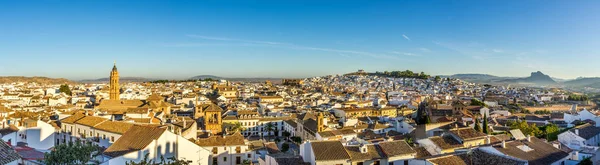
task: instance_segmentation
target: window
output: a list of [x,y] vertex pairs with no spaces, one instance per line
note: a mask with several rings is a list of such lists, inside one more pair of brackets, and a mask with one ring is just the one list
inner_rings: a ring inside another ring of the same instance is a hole
[[247,154],[247,157],[250,158],[251,158],[251,154]]
[[236,159],[236,164],[241,164],[241,157],[237,156]]
[[223,157],[223,161],[226,162],[227,161],[227,157]]
[[218,160],[215,156],[215,158],[213,158],[213,165],[217,165],[218,164]]
[[217,154],[218,152],[218,148],[216,147],[215,146],[212,150],[213,154]]
[[236,147],[236,153],[241,153],[241,147],[237,146],[239,147]]
[[111,136],[111,142],[114,142],[114,136]]

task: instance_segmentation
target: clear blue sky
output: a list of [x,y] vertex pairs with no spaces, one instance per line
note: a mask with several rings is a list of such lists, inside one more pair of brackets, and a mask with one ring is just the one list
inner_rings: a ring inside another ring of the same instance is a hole
[[403,70],[423,71],[436,76],[459,73],[484,73],[502,76],[528,76],[531,71],[541,71],[554,77],[567,78],[600,76],[600,0],[559,1],[525,1],[521,0],[475,1],[460,0],[454,1],[314,1],[262,1],[258,2],[222,1],[85,0],[81,1],[53,0],[36,1],[0,0],[0,76],[42,76],[81,79],[107,77],[115,59],[122,77],[183,78],[207,74],[225,77],[305,77],[347,73],[360,69],[368,71]]

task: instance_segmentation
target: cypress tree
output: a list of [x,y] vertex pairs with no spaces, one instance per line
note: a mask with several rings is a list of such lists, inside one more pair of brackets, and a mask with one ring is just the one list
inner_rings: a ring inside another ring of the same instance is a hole
[[474,123],[474,128],[476,131],[481,132],[482,130],[481,125],[480,127],[479,122],[477,118],[475,118]]
[[488,125],[488,123],[487,114],[484,114],[483,123],[483,133],[488,134],[489,134]]

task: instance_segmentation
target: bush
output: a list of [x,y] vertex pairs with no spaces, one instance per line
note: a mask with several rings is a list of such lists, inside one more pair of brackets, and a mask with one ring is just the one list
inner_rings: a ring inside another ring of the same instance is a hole
[[281,151],[283,152],[287,152],[289,149],[289,144],[287,143],[283,143],[282,146]]

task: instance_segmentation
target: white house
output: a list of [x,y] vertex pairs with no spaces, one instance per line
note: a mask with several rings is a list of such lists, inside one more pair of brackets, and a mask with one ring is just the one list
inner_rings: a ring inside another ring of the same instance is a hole
[[577,126],[574,128],[562,133],[558,135],[558,140],[563,144],[574,150],[581,150],[585,148],[592,148],[600,146],[600,127],[597,127],[590,124],[585,124],[583,125]]
[[20,142],[26,143],[27,146],[33,148],[42,150],[46,150],[54,147],[55,143],[56,128],[50,124],[47,123],[40,120],[25,119],[23,122],[23,127],[19,129],[17,133],[18,137],[17,136],[15,141],[11,140],[11,141],[16,142],[12,145],[16,146],[17,143]]
[[188,161],[192,161],[191,164],[209,164],[209,151],[197,145],[181,136],[177,135],[166,130],[166,128],[161,128],[150,126],[133,126],[126,132],[113,144],[102,153],[106,156],[102,164],[103,165],[123,165],[130,161],[139,162],[147,155],[149,160],[153,160],[155,162],[161,162],[161,158],[167,159],[171,157],[175,157],[179,159],[183,159]]
[[599,127],[600,125],[600,117],[597,116],[589,111],[585,109],[583,110],[576,113],[577,114],[564,113],[564,118],[565,122],[570,123],[571,123],[577,120],[583,121],[586,120],[593,120],[596,124],[595,126]]
[[254,162],[256,157],[253,155],[255,154],[248,146],[245,141],[244,137],[237,131],[234,135],[226,136],[225,137],[219,136],[212,136],[208,138],[202,139],[197,140],[195,144],[210,152],[204,159],[208,160],[208,165],[231,165],[242,164],[246,160]]

